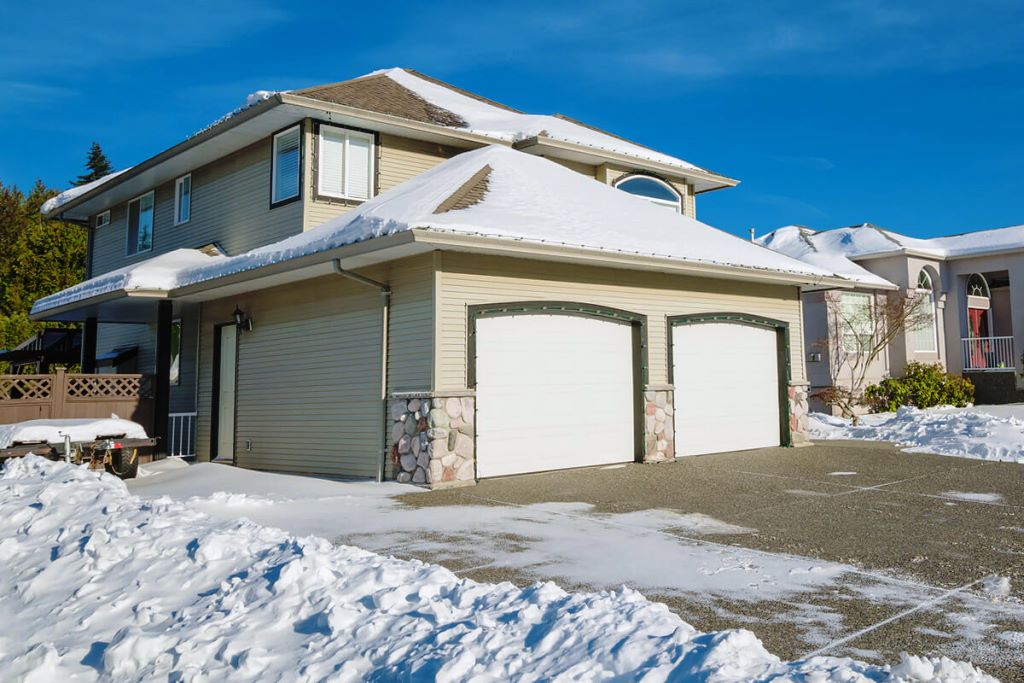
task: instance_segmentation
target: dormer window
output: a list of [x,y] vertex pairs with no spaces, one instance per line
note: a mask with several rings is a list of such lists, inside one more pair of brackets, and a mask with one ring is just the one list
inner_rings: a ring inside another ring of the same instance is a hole
[[300,192],[301,148],[301,127],[297,125],[293,127],[278,133],[273,138],[271,192],[271,207],[299,197]]
[[373,194],[374,162],[374,135],[371,133],[321,124],[319,128],[317,156],[316,189],[317,197],[362,201],[370,198]]
[[615,183],[616,188],[643,198],[655,205],[670,209],[678,213],[682,213],[682,199],[679,193],[668,183],[652,176],[632,175],[624,178]]

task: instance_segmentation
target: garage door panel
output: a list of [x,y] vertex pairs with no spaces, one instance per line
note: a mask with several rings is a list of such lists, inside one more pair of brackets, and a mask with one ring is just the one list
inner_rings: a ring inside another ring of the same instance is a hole
[[578,316],[536,314],[478,319],[476,335],[477,423],[477,475],[483,477],[621,462],[633,459],[633,415],[634,397],[631,329],[629,325]]
[[777,446],[780,442],[779,366],[778,335],[774,329],[728,323],[696,323],[673,328],[673,377],[675,388],[675,441],[677,455],[690,455]]

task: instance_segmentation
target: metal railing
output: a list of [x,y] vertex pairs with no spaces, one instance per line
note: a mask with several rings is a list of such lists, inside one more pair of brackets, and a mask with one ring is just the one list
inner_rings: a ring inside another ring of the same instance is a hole
[[1012,336],[1000,336],[998,337],[986,337],[962,338],[963,370],[968,371],[1015,371],[1016,361]]
[[196,424],[197,412],[186,412],[184,413],[172,413],[168,415],[169,420],[168,429],[168,447],[167,454],[170,456],[195,457]]

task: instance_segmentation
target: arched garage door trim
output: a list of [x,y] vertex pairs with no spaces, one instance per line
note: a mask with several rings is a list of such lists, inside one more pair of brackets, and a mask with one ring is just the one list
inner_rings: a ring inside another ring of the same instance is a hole
[[551,301],[520,301],[494,304],[469,305],[467,311],[468,318],[467,361],[467,386],[471,389],[477,389],[476,365],[477,351],[476,322],[482,318],[535,314],[575,316],[611,321],[632,326],[634,391],[634,439],[635,457],[640,458],[643,452],[643,392],[648,382],[647,316],[629,311],[579,302]]
[[777,336],[779,391],[779,415],[780,443],[785,446],[792,446],[792,437],[789,416],[789,399],[788,390],[791,377],[790,354],[790,335],[788,322],[744,313],[730,312],[718,312],[668,316],[667,335],[668,363],[669,383],[675,384],[672,329],[677,326],[707,323],[727,323],[774,330]]

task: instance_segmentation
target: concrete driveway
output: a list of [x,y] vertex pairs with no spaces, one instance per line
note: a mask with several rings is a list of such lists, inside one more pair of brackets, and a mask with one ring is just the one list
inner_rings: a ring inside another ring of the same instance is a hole
[[[886,443],[830,442],[800,449],[772,449],[689,458],[674,463],[597,468],[487,480],[474,487],[398,497],[413,518],[444,510],[439,527],[412,543],[409,537],[351,534],[351,541],[382,551],[444,564],[461,575],[484,581],[508,580],[521,585],[549,578],[568,588],[606,590],[617,576],[652,599],[664,601],[688,621],[703,630],[749,627],[777,654],[791,660],[818,653],[893,662],[901,651],[969,659],[1005,681],[1024,681],[1024,466],[901,452]],[[588,571],[586,566],[569,566],[578,555],[608,559],[615,572]],[[560,531],[555,536],[544,529],[545,514]],[[735,582],[736,571],[760,578]],[[687,552],[672,556],[678,545]]]

